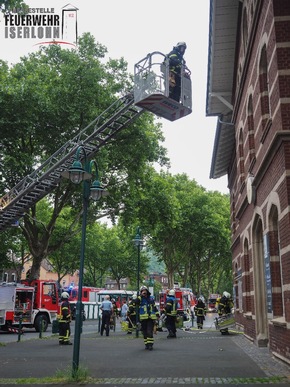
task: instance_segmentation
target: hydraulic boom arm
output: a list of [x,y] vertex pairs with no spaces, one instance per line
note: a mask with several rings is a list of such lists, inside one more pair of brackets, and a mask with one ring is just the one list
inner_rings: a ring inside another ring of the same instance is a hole
[[85,149],[88,158],[93,157],[98,151],[103,146],[119,132],[122,128],[126,127],[134,120],[144,112],[144,110],[134,105],[134,97],[132,92],[116,101],[77,135],[71,140],[66,143],[37,169],[21,181],[0,199],[0,231],[11,226],[33,205],[49,193],[54,190],[61,179],[61,172],[69,168],[74,160],[76,150],[81,144]]

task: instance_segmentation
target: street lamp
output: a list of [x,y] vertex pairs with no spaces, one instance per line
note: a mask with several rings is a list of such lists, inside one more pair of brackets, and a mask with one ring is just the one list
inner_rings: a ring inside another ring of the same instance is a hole
[[[139,226],[138,225],[136,235],[133,241],[135,245],[137,248],[138,254],[137,273],[137,297],[139,296],[140,280],[140,253],[141,249],[143,246],[143,241],[141,235],[141,230]],[[137,302],[136,305],[136,338],[140,337],[139,336],[139,331],[138,327],[139,319],[139,306]]]
[[[76,305],[75,330],[74,339],[72,374],[74,377],[79,367],[80,339],[82,322],[82,298],[83,276],[84,268],[85,248],[86,236],[87,212],[89,205],[89,200],[90,196],[94,200],[99,200],[100,198],[109,194],[107,190],[103,189],[100,184],[98,174],[98,168],[97,164],[94,160],[88,161],[86,152],[84,146],[78,146],[76,153],[76,159],[72,165],[68,170],[62,172],[62,176],[71,180],[73,183],[78,184],[84,181],[83,190],[83,203],[82,226],[81,246],[80,257],[79,281],[78,288],[78,297]],[[95,167],[95,173],[96,179],[90,186],[90,181],[93,176],[92,171],[93,167]],[[79,159],[81,151],[84,155],[84,169]]]

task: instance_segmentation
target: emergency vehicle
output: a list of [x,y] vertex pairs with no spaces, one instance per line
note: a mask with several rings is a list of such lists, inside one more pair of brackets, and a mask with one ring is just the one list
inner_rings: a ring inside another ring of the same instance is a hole
[[[97,318],[98,313],[97,303],[98,298],[97,295],[99,291],[104,290],[101,288],[82,286],[82,294],[81,298],[82,304],[82,318],[84,322],[87,318],[92,319]],[[71,286],[63,289],[63,290],[69,293],[69,297],[68,301],[69,301],[71,307],[71,311],[72,319],[74,320],[76,316],[76,306],[78,299],[78,286]]]
[[0,330],[18,333],[20,327],[34,328],[38,332],[42,331],[45,332],[49,324],[56,320],[59,308],[59,302],[56,282],[52,281],[38,280],[34,280],[28,286],[27,282],[19,284],[13,283],[4,283],[0,284]]
[[[83,286],[82,289],[82,295],[81,299],[83,303],[86,302],[96,302],[97,300],[97,293],[104,289],[93,287]],[[75,287],[70,287],[62,289],[67,292],[68,292],[69,296],[69,299],[68,299],[70,303],[76,302],[78,299],[78,286],[73,286]]]
[[216,300],[222,296],[219,294],[209,294],[207,310],[209,311],[207,312],[215,312],[217,311],[216,306]]
[[[191,307],[195,306],[197,302],[196,297],[193,293],[191,289],[187,288],[181,288],[177,287],[179,288],[174,288],[175,292],[175,298],[177,299],[179,306],[178,304],[177,315],[178,315],[184,319],[182,320],[186,321],[190,319],[190,313]],[[164,311],[167,295],[169,290],[165,291],[163,291],[159,293],[159,302],[160,312]]]

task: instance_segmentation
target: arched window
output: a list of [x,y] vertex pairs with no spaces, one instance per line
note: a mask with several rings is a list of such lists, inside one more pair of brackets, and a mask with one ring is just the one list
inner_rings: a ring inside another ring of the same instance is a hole
[[243,23],[242,27],[243,41],[243,45],[244,51],[246,54],[246,50],[248,41],[248,23],[247,12],[247,8],[245,7],[243,11]]
[[262,119],[262,128],[264,129],[266,126],[270,117],[269,93],[268,70],[267,55],[266,46],[265,44],[262,49],[261,54],[259,68],[259,76],[260,98],[261,111]]
[[243,291],[243,304],[245,312],[250,312],[252,311],[251,300],[251,288],[250,265],[249,252],[249,248],[248,239],[245,239],[244,246],[244,256],[242,268],[243,272],[243,281],[242,285]]
[[240,276],[239,274],[238,267],[237,263],[235,263],[234,272],[234,287],[235,293],[234,291],[235,297],[235,301],[234,299],[236,309],[240,309],[241,306],[239,300],[240,302],[240,288],[239,284],[240,280]]
[[238,147],[239,162],[240,180],[241,184],[244,182],[245,178],[244,158],[244,150],[243,133],[241,128],[239,138],[239,149]]
[[270,261],[270,265],[272,288],[272,297],[273,313],[273,317],[279,317],[283,316],[283,296],[282,291],[281,268],[281,262],[280,253],[279,238],[278,215],[278,211],[277,207],[273,205],[271,208],[269,215],[269,239]]
[[253,109],[253,104],[252,95],[249,96],[247,111],[247,118],[248,136],[249,156],[250,163],[255,157],[255,148],[254,129]]
[[254,278],[253,276],[254,284],[254,303],[255,325],[257,341],[258,346],[267,346],[269,341],[268,336],[269,332],[268,331],[267,303],[266,296],[265,271],[264,254],[264,245],[263,226],[261,217],[257,214],[254,220],[253,225],[252,246],[253,244],[253,266]]

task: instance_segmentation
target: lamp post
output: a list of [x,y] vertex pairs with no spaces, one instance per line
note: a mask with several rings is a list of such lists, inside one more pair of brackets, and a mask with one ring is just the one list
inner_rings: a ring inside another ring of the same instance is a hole
[[[94,200],[98,200],[102,197],[108,195],[108,192],[102,188],[98,179],[98,169],[97,164],[94,160],[88,161],[85,149],[83,146],[78,146],[76,153],[76,159],[71,167],[67,170],[62,172],[62,176],[71,180],[73,183],[78,184],[84,181],[83,190],[83,204],[82,227],[81,241],[80,258],[79,280],[78,289],[78,297],[76,305],[75,330],[74,339],[72,374],[73,378],[75,376],[79,366],[80,339],[82,323],[82,296],[83,278],[84,268],[85,248],[86,236],[87,212],[89,205],[90,196]],[[92,170],[94,166],[96,171],[95,173],[96,179],[90,186],[90,181],[92,177]],[[79,159],[81,151],[84,155],[84,169]]]
[[[135,245],[137,248],[138,253],[137,274],[137,297],[139,296],[140,280],[140,253],[141,249],[143,246],[143,241],[141,235],[141,230],[139,226],[138,225],[136,235],[133,241]],[[139,336],[139,331],[138,327],[139,319],[139,307],[137,302],[136,307],[136,338],[140,337]]]

